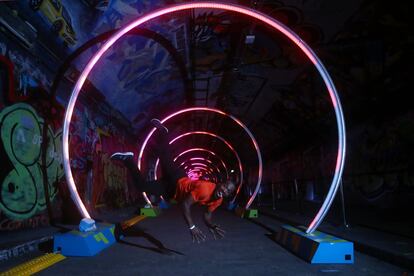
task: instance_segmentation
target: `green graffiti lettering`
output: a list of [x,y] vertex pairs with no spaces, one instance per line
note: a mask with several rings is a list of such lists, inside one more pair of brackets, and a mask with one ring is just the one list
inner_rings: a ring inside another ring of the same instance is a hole
[[[30,105],[23,103],[19,103],[3,109],[0,113],[0,122],[1,140],[5,153],[8,157],[12,165],[12,169],[1,174],[5,176],[0,181],[0,210],[6,214],[10,219],[19,220],[23,220],[31,217],[40,211],[45,209],[45,200],[43,180],[43,176],[41,168],[41,152],[43,120]],[[48,144],[46,160],[49,188],[51,201],[55,197],[57,192],[56,185],[63,175],[63,167],[61,163],[61,158],[56,158],[61,149],[60,136],[61,138],[61,130],[55,136],[50,126],[48,129]]]

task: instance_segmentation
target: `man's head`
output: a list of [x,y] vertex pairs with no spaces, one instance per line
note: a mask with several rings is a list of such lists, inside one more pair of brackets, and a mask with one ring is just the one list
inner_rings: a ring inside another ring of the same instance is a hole
[[232,195],[236,189],[236,184],[235,186],[234,182],[229,180],[229,181],[222,183],[218,184],[214,192],[214,197],[217,198],[226,198]]

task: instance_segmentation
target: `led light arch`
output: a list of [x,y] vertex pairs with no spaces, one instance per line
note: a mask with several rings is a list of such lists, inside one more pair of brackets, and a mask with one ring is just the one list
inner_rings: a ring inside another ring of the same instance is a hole
[[214,173],[211,168],[205,166],[201,166],[196,164],[192,164],[191,167],[191,168],[196,169],[201,169],[212,174]]
[[194,166],[198,165],[203,167],[207,167],[205,168],[209,167],[209,166],[203,163],[191,163],[192,166]]
[[[213,164],[210,160],[207,160],[203,158],[195,158],[196,159],[198,159],[198,162],[189,164],[186,164],[192,161],[197,161],[193,159],[192,157],[190,160],[183,161],[182,163],[177,166],[180,167],[180,168],[184,166],[184,168],[183,169],[185,170],[189,168],[191,166],[200,165],[198,166],[203,166],[212,170],[210,166],[213,166],[215,170],[219,173],[221,173],[220,169],[214,165]],[[158,168],[159,163],[159,159],[157,159],[156,165]],[[205,163],[200,163],[202,162],[207,162]],[[185,166],[183,165],[187,165]],[[207,163],[209,164],[206,164]],[[155,179],[156,181],[156,178]]]
[[[334,108],[338,130],[338,152],[335,166],[335,170],[330,189],[320,209],[308,227],[305,233],[311,233],[318,227],[327,213],[332,203],[336,193],[339,187],[344,167],[346,146],[345,123],[342,108],[338,94],[333,82],[328,72],[323,64],[314,52],[300,37],[289,28],[277,20],[261,12],[245,7],[233,4],[226,3],[204,2],[193,2],[174,5],[154,11],[133,21],[118,31],[107,40],[88,62],[76,82],[66,109],[63,127],[62,143],[63,147],[63,162],[66,178],[71,196],[83,217],[91,218],[78,193],[70,166],[69,147],[69,128],[74,109],[75,104],[82,87],[92,69],[105,52],[117,41],[123,36],[131,30],[155,18],[178,11],[193,9],[216,9],[236,12],[256,19],[280,32],[296,44],[315,66],[322,78],[327,88]],[[259,184],[254,192],[257,193],[260,186]],[[260,171],[259,176],[260,184],[262,176]],[[252,203],[249,199],[247,207]],[[257,142],[255,145],[258,150]]]
[[[157,158],[154,168],[154,180],[155,180],[159,179],[157,174],[160,160],[161,159]],[[206,151],[215,156],[220,160],[226,171],[226,178],[228,181],[229,177],[226,166],[222,160],[216,156],[217,155],[213,152],[205,150]],[[230,144],[228,144],[230,148],[234,152],[236,157],[239,162],[239,165],[241,169],[243,168],[242,167],[238,154]],[[178,136],[170,141],[169,144],[173,143],[180,138],[190,134],[194,134],[195,133],[186,133],[186,134]],[[142,194],[144,198],[144,199],[147,203],[148,204],[152,206],[152,202],[149,199],[145,191]],[[201,160],[206,161],[212,164],[212,162],[211,161],[204,158],[192,158],[189,160]],[[215,134],[210,133],[206,132],[197,132],[196,134],[204,134],[209,133],[206,135],[214,136],[215,138]],[[240,185],[242,184],[243,176],[242,170],[241,171],[241,178]],[[186,170],[187,170],[188,166],[187,165],[184,169],[189,177],[191,177]],[[217,171],[221,176],[221,170],[217,167],[216,166]],[[188,161],[188,160],[183,162],[178,166],[180,167]],[[240,190],[240,187],[237,191],[236,195],[233,200],[233,202],[237,195],[237,194]],[[178,157],[176,157],[173,161],[175,162]],[[217,177],[214,177],[214,178],[217,183]],[[226,141],[222,138],[225,143],[229,143]]]
[[205,164],[199,163],[192,163],[188,165],[190,169],[191,168],[195,168],[197,166],[207,168],[209,167]]
[[[215,170],[216,171],[221,174],[221,172],[219,168],[210,160],[204,158],[198,157],[194,157],[196,158],[191,158],[184,161],[179,164],[179,167],[182,167],[188,163],[194,161],[201,162],[205,162],[201,164],[208,166],[212,166]],[[187,166],[183,168],[186,169]]]
[[[241,160],[237,152],[234,148],[227,140],[220,136],[216,134],[210,132],[204,131],[191,131],[179,135],[171,140],[169,143],[170,145],[174,143],[178,140],[184,137],[191,135],[205,135],[213,137],[220,140],[221,141],[231,150],[235,157],[238,163],[240,175],[240,179],[237,192],[235,197],[237,196],[240,190],[240,188],[243,184],[243,168]],[[157,172],[159,163],[159,159],[157,159],[154,170],[156,176]]]
[[206,171],[202,168],[195,168],[193,169],[192,169],[187,172],[188,176],[189,177],[193,179],[198,179],[203,176],[207,176],[209,178],[213,178],[213,179],[215,178],[211,176],[209,172]]
[[[171,114],[161,120],[161,123],[164,123],[170,119],[178,115],[189,112],[198,111],[212,112],[213,113],[219,114],[230,119],[241,127],[248,135],[251,140],[256,152],[258,160],[258,174],[257,181],[255,189],[253,193],[246,204],[245,209],[248,209],[253,202],[259,190],[261,184],[262,178],[263,166],[262,162],[262,158],[260,150],[256,140],[253,135],[247,127],[238,119],[232,115],[224,112],[218,109],[207,107],[192,107],[190,108],[186,108]],[[138,168],[141,169],[142,157],[147,144],[149,140],[152,136],[156,130],[155,126],[149,133],[143,143],[139,152],[138,159]],[[233,203],[240,191],[241,185],[238,185],[238,190],[237,188],[236,194],[232,201]]]
[[[208,165],[209,168],[221,175],[222,173],[219,167],[210,160],[203,158],[197,157],[193,157],[195,158],[191,158],[188,160],[189,162],[191,161],[204,162],[206,162],[202,164]],[[184,161],[184,163],[187,162],[187,161]]]
[[204,158],[198,157],[194,157],[189,159],[190,161],[194,161],[198,160],[208,162],[206,163],[212,164],[211,160],[206,159]]
[[177,155],[173,160],[174,162],[179,158],[188,153],[196,151],[206,152],[206,153],[211,155],[218,159],[223,167],[225,171],[226,175],[226,179],[229,179],[229,175],[227,167],[222,158],[212,151],[202,148],[193,148],[186,150]]
[[205,172],[210,174],[211,173],[207,168],[201,167],[194,167],[190,169],[189,170],[190,174],[192,172]]
[[[188,132],[183,134],[176,137],[168,143],[170,144],[174,143],[177,140],[182,138],[183,137],[190,135],[196,134],[207,135],[211,136],[220,140],[227,145],[234,154],[238,162],[240,174],[240,181],[239,187],[243,184],[243,169],[241,161],[239,156],[237,152],[231,144],[226,140],[220,136],[210,132],[202,131],[191,131],[193,132]],[[192,158],[189,160],[204,160],[211,163],[211,161],[201,158]],[[235,196],[233,200],[235,199],[240,189],[240,188],[239,188]],[[226,168],[227,179],[229,179],[228,174]],[[217,170],[221,173],[218,167]],[[223,164],[225,166],[223,161],[221,161]]]
[[[226,140],[222,137],[216,134],[210,132],[204,131],[192,131],[179,135],[172,139],[169,143],[170,145],[174,143],[178,140],[184,137],[191,135],[207,135],[215,138],[221,141],[232,151],[236,158],[238,163],[239,169],[240,178],[238,187],[235,195],[232,202],[234,202],[240,191],[243,184],[243,168],[241,160],[237,152],[231,144]],[[159,161],[159,157],[156,161],[154,169],[154,179],[157,180],[157,173],[160,160]],[[143,194],[144,198],[148,204],[152,205],[148,197],[144,191]],[[138,157],[138,166],[140,169],[140,160],[142,159],[143,150],[139,152],[141,157]],[[146,139],[143,144],[142,149],[145,149],[145,146],[148,140]],[[154,128],[152,133],[154,133],[156,129]],[[260,182],[256,184],[260,187]],[[257,195],[255,194],[251,198],[255,199],[253,198]],[[164,119],[160,121],[164,123]],[[150,138],[151,132],[148,137]],[[225,114],[227,113],[221,112]]]
[[186,166],[185,165],[184,170],[189,170],[202,168],[210,172],[214,172],[205,165],[203,166],[195,164],[190,164]]
[[188,171],[202,171],[211,173],[207,168],[201,167],[193,167]]
[[[222,159],[213,152],[209,150],[200,148],[196,148],[183,152],[177,156],[173,159],[173,162],[177,162],[175,161],[184,154],[193,151],[202,151],[207,152],[207,153],[212,155],[221,162],[222,165],[225,170],[226,174],[226,178],[228,181],[229,177],[229,176],[226,165],[225,164]],[[154,180],[157,180],[157,172],[160,160],[161,159],[157,158],[154,168]],[[200,160],[213,164],[210,160],[204,158],[198,157],[194,158],[189,159],[191,160]],[[146,200],[147,198],[147,203],[152,204],[150,203],[148,198],[145,193],[143,193]],[[220,168],[216,166],[217,171],[221,174]],[[179,166],[181,166],[189,160],[185,160],[187,161],[182,162]],[[169,144],[174,143],[174,138],[173,140],[169,142]]]
[[178,166],[182,166],[186,163],[191,161],[204,162],[206,162],[202,164],[204,164],[209,163],[207,164],[212,164],[212,162],[211,161],[204,158],[202,158],[196,157],[198,158],[192,158],[184,161]]
[[213,178],[209,173],[202,170],[194,170],[189,173],[189,175],[198,176],[194,178],[197,178],[198,180],[203,177],[207,177],[209,179],[213,179]]

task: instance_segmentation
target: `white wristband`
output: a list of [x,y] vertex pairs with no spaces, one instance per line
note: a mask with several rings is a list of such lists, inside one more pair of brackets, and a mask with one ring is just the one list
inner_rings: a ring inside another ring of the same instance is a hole
[[193,225],[188,229],[192,230],[197,226]]

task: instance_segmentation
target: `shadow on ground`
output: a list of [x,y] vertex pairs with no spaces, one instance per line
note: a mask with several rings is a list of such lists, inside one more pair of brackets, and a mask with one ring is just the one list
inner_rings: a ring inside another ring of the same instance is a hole
[[[176,254],[184,256],[184,254],[178,251],[171,249],[165,247],[162,242],[142,229],[137,227],[133,227],[123,230],[117,225],[115,232],[116,238],[119,243],[152,251],[161,254],[167,255],[171,255]],[[132,237],[143,238],[154,246],[146,246],[133,242],[127,240]]]

